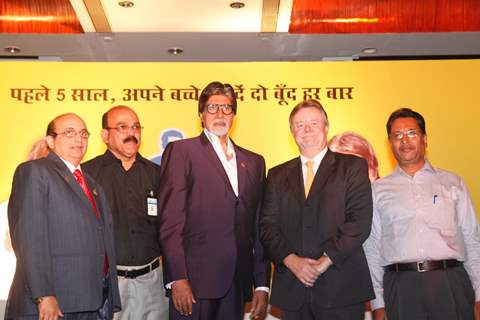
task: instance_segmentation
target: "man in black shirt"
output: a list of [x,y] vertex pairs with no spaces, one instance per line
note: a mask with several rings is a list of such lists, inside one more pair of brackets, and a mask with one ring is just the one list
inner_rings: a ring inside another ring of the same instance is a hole
[[139,319],[156,320],[168,318],[168,301],[164,294],[160,256],[161,252],[158,233],[157,200],[156,194],[160,177],[160,167],[152,162],[142,157],[138,152],[141,141],[141,132],[142,128],[137,115],[133,110],[125,106],[115,106],[105,113],[102,118],[102,138],[108,148],[105,153],[83,164],[82,168],[87,172],[104,188],[111,207],[114,221],[115,241],[117,257],[117,268],[122,306],[122,312],[116,314],[116,319]]

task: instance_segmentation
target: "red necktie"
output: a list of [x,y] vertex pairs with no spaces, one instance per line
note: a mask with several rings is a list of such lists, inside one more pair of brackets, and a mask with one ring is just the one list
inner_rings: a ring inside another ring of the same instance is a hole
[[83,176],[82,172],[78,169],[76,169],[73,173],[77,181],[88,198],[90,202],[97,219],[101,218],[100,217],[97,208],[90,192]]
[[[101,218],[100,217],[100,216],[95,203],[86,183],[82,173],[79,169],[76,169],[73,173],[77,181],[89,200],[97,219]],[[108,258],[106,254],[105,253],[104,266],[104,272],[103,274],[105,277],[108,272]]]

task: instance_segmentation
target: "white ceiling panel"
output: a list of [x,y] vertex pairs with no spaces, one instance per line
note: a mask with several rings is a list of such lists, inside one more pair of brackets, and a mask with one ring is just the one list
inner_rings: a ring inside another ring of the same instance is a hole
[[102,4],[113,32],[260,32],[262,9],[262,0],[253,0],[245,1],[245,7],[241,9],[234,9],[229,6],[231,1],[217,0],[179,0],[175,1],[155,0],[134,0],[134,6],[130,8],[125,8],[118,5],[118,1],[102,0]]

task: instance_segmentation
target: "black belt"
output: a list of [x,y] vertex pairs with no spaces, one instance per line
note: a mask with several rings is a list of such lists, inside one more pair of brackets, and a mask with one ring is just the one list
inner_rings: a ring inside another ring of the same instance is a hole
[[456,267],[462,265],[463,263],[459,261],[452,259],[445,260],[431,261],[431,260],[407,263],[402,263],[392,264],[384,267],[385,271],[394,272],[406,271],[410,271],[423,272]]
[[148,273],[154,270],[159,267],[160,264],[159,259],[157,259],[149,265],[145,267],[140,269],[130,270],[121,270],[117,269],[117,273],[119,277],[120,276],[133,279]]

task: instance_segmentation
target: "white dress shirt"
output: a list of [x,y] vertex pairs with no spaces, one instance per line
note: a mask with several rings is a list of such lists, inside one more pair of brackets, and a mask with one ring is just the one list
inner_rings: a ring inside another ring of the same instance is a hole
[[229,161],[226,155],[221,144],[219,137],[214,134],[210,132],[205,128],[204,132],[207,138],[213,146],[214,150],[222,164],[223,168],[224,168],[229,180],[233,190],[236,196],[238,197],[238,174],[236,156],[232,141],[227,136],[227,153],[231,159]]
[[370,269],[376,297],[372,302],[372,309],[384,308],[383,289],[383,266],[395,263],[403,263],[427,260],[434,260],[455,259],[464,262],[464,266],[470,278],[476,294],[476,301],[480,301],[480,235],[475,212],[466,187],[462,179],[455,174],[433,167],[426,161],[425,166],[412,177],[407,174],[399,167],[390,175],[373,183],[373,199],[374,209],[371,235],[364,245]]

